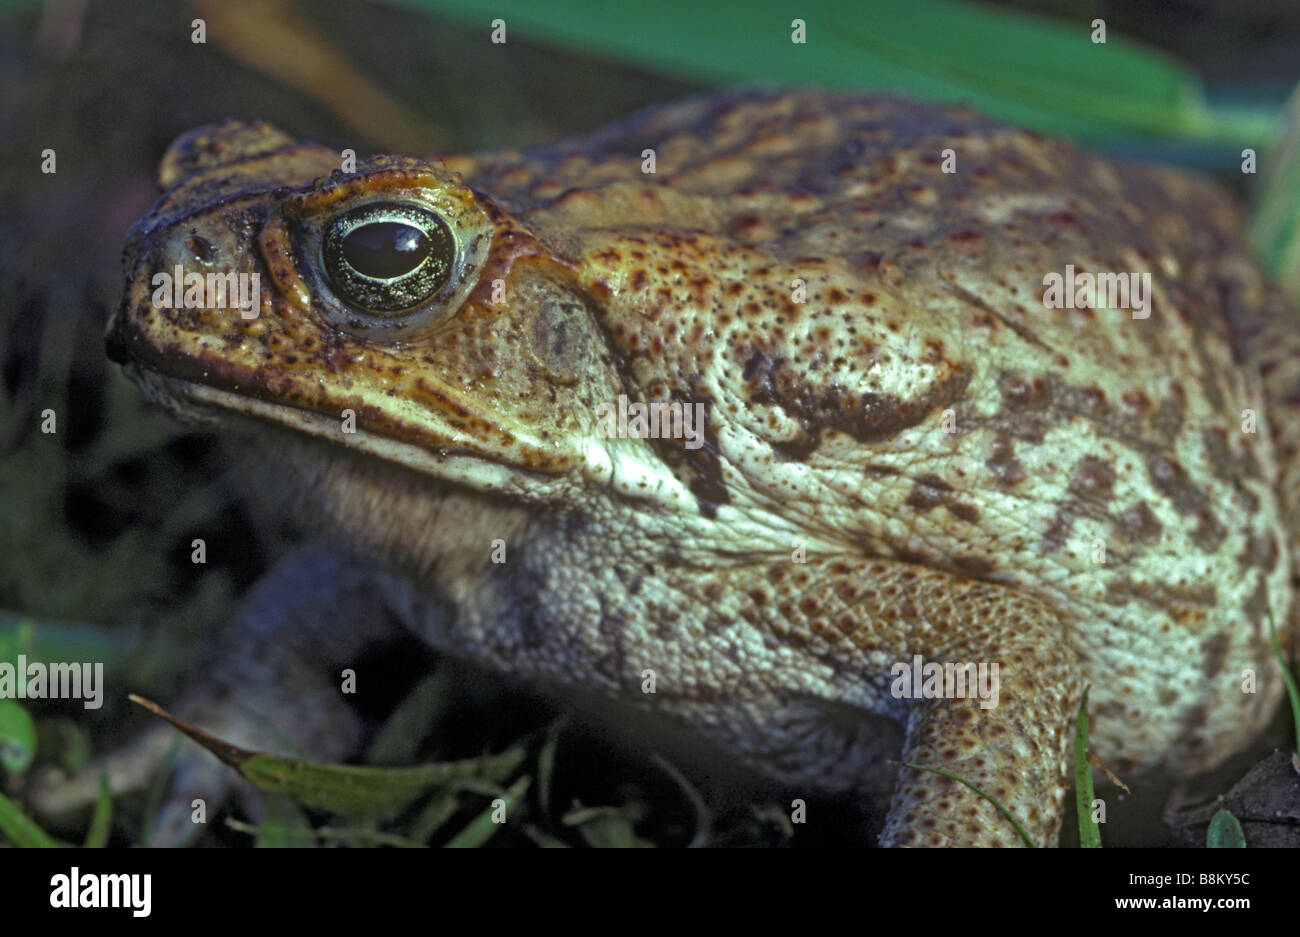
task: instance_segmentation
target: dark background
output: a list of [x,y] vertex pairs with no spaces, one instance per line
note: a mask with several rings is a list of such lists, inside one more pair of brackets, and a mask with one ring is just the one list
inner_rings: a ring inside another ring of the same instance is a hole
[[[514,32],[502,48],[484,43],[491,9],[475,29],[382,3],[195,3],[102,1],[11,5],[0,12],[0,364],[0,595],[1,623],[26,615],[57,636],[60,623],[91,626],[119,653],[122,683],[166,701],[193,662],[195,638],[225,619],[232,603],[295,538],[293,527],[279,518],[251,517],[231,480],[229,454],[215,438],[179,427],[149,406],[103,357],[102,326],[120,291],[119,254],[126,230],[156,198],[153,170],[168,141],[185,128],[226,117],[265,118],[293,135],[361,153],[512,147],[592,129],[635,108],[700,89],[689,81],[531,42]],[[1001,3],[1085,22],[1103,16],[1111,32],[1150,42],[1193,65],[1214,97],[1280,103],[1300,75],[1300,5],[1291,0],[1056,2]],[[569,716],[556,760],[556,816],[576,803],[611,806],[617,823],[656,845],[690,841],[696,815],[688,794],[654,761],[646,741]],[[413,647],[399,659],[378,662],[390,673],[391,699],[370,701],[377,708],[399,701],[429,667],[443,674],[420,758],[465,757],[523,740],[533,747],[565,709]],[[687,752],[671,755],[707,805],[715,843],[745,845],[859,845],[869,841],[876,821],[845,798],[810,800],[810,823],[796,832],[780,821],[792,794]],[[149,718],[119,702],[96,713],[39,709],[43,760],[71,765],[140,731]],[[1139,796],[1123,799],[1101,786],[1112,809],[1104,833],[1109,845],[1182,843],[1158,820],[1170,790],[1156,779],[1129,779]],[[1282,721],[1268,740],[1188,793],[1222,792],[1258,755],[1287,740]],[[276,63],[311,53],[324,62],[310,93],[294,87]],[[120,803],[114,844],[135,843],[143,800]],[[571,843],[600,842],[600,834],[537,817]],[[209,18],[209,44],[191,44],[189,22],[197,15]],[[196,535],[209,542],[208,565],[190,564],[188,543]],[[39,413],[48,406],[59,414],[58,435],[39,434]],[[39,172],[40,152],[57,150],[57,175]],[[242,845],[249,838],[214,827],[213,841]],[[527,844],[527,837],[503,830],[493,844]],[[73,838],[84,818],[73,817],[56,830]],[[5,778],[5,792],[21,794],[19,780]],[[68,630],[73,647],[88,632]]]

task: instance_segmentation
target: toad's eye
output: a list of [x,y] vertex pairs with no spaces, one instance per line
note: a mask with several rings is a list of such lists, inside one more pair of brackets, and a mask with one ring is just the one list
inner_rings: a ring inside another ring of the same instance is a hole
[[446,223],[437,214],[418,206],[399,203],[371,203],[342,213],[327,224],[322,244],[322,260],[329,282],[341,300],[360,310],[382,313],[404,311],[420,305],[439,291],[449,280],[455,259],[455,241]]

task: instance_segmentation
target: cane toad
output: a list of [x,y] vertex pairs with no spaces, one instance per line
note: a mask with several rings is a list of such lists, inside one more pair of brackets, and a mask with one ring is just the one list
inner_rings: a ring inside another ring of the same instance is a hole
[[[1250,259],[1235,206],[1211,184],[1170,169],[1117,163],[953,107],[843,93],[740,91],[710,95],[651,110],[582,138],[529,149],[422,159],[379,155],[342,172],[341,154],[251,122],[192,130],[171,145],[159,173],[166,194],[128,236],[125,297],[109,325],[110,352],[155,399],[185,416],[260,428],[282,459],[294,500],[452,611],[416,622],[431,643],[535,684],[648,709],[789,783],[853,789],[882,755],[956,772],[1002,800],[1038,841],[1052,843],[1061,823],[1071,731],[1084,685],[1091,685],[1092,746],[1113,769],[1196,773],[1240,750],[1276,711],[1283,683],[1269,650],[1268,620],[1289,629],[1300,429],[1295,315]],[[899,767],[883,844],[1016,844],[1016,834],[989,803],[945,777]],[[179,305],[157,294],[158,273],[257,274],[261,289],[251,318],[233,303]],[[998,663],[995,698],[899,692],[899,665]],[[1050,274],[1132,276],[1132,294],[1049,296]],[[884,717],[904,725],[903,752],[883,751],[871,726]],[[639,405],[678,415],[678,424],[637,421]],[[692,412],[703,417],[694,445],[680,429]]]

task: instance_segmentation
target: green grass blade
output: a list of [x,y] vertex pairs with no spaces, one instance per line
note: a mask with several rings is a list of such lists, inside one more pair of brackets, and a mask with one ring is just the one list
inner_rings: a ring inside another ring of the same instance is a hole
[[[152,780],[147,792],[145,806],[141,818],[139,841],[142,845],[148,847],[151,843],[153,827],[167,797],[171,781],[183,742],[179,736],[169,750],[160,769]],[[182,845],[197,838],[201,829],[200,824],[191,824],[189,833],[183,837]]]
[[1300,688],[1291,672],[1282,649],[1271,614],[1269,620],[1271,643],[1273,652],[1281,670],[1292,712],[1293,727],[1296,737],[1296,752],[1300,752]]
[[702,796],[678,769],[664,757],[656,753],[653,757],[654,762],[674,781],[686,797],[692,808],[695,818],[695,826],[689,846],[699,848],[707,845],[712,835],[711,827],[712,825],[711,814]]
[[539,753],[538,760],[538,804],[544,822],[549,823],[550,817],[552,785],[557,754],[559,737],[564,727],[564,718],[555,721],[548,730],[546,739]]
[[656,845],[636,835],[634,819],[629,813],[636,813],[635,808],[629,810],[617,807],[583,807],[570,812],[563,819],[564,825],[576,827],[588,845],[593,848],[650,848]]
[[15,846],[26,848],[57,848],[62,845],[43,831],[36,823],[28,818],[12,801],[0,794],[0,834]]
[[412,840],[424,844],[453,816],[460,807],[460,797],[458,791],[451,790],[435,795],[421,810],[414,821],[410,824],[407,833]]
[[494,756],[400,768],[321,764],[288,759],[262,754],[253,754],[239,766],[240,773],[261,789],[289,793],[302,804],[345,816],[381,819],[393,816],[432,789],[448,786],[460,779],[474,777],[497,777],[510,774],[524,761],[525,752],[516,748]]
[[113,802],[112,794],[107,773],[101,773],[100,787],[89,827],[84,842],[85,848],[102,849],[107,845],[111,831]]
[[[450,841],[446,844],[447,848],[476,848],[482,846],[504,825],[493,821],[493,816],[497,808],[490,805]],[[516,781],[505,793],[503,798],[508,818],[510,811],[526,792],[531,782],[531,777],[525,776]]]
[[1258,155],[1259,181],[1249,217],[1249,230],[1255,245],[1271,273],[1278,278],[1293,298],[1300,298],[1300,86],[1296,87],[1284,111],[1281,131],[1272,147]]
[[524,749],[516,747],[492,756],[399,768],[321,764],[245,750],[213,737],[168,714],[155,704],[132,695],[131,699],[163,718],[262,790],[289,794],[302,804],[352,818],[384,819],[393,816],[431,790],[472,781],[500,782],[514,773],[526,756]]
[[[494,18],[506,21],[507,35],[545,42],[705,82],[750,82],[903,91],[913,96],[967,102],[997,116],[1049,132],[1084,138],[1112,138],[1143,134],[1236,142],[1266,140],[1276,128],[1273,115],[1249,110],[1208,108],[1195,73],[1166,55],[1109,33],[1105,44],[1091,42],[1091,16],[1061,21],[954,0],[867,0],[849,5],[835,0],[805,0],[793,7],[779,0],[749,0],[742,13],[725,5],[700,4],[694,0],[662,0],[652,6],[591,0],[572,0],[561,12],[526,0],[497,0],[488,12],[475,0],[404,0],[406,4],[480,28],[487,43]],[[791,42],[793,19],[805,21],[806,43]]]
[[419,682],[386,720],[371,744],[364,760],[371,765],[393,765],[408,764],[415,759],[420,742],[426,738],[450,705],[452,681],[448,668],[440,668]]
[[1081,848],[1102,848],[1099,825],[1092,818],[1092,805],[1095,795],[1090,764],[1087,757],[1088,749],[1089,723],[1087,712],[1087,703],[1090,686],[1086,686],[1084,690],[1077,717],[1074,747],[1076,809]]

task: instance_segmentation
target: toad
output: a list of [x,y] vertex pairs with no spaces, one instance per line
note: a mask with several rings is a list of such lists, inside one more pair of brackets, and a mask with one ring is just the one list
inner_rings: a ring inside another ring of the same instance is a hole
[[[125,295],[108,328],[111,355],[168,410],[254,440],[270,459],[257,479],[387,572],[362,575],[363,560],[289,568],[298,588],[255,596],[237,644],[280,677],[306,657],[354,654],[385,604],[436,648],[590,704],[611,701],[645,712],[790,785],[858,790],[886,758],[896,778],[883,845],[1017,845],[1017,834],[991,803],[953,780],[896,763],[928,765],[960,775],[1001,801],[1039,843],[1053,843],[1061,824],[1075,714],[1090,684],[1091,746],[1114,770],[1195,774],[1241,750],[1274,714],[1284,687],[1268,643],[1271,620],[1289,645],[1300,470],[1296,314],[1251,259],[1237,207],[1213,184],[1172,169],[1116,162],[954,107],[848,93],[731,90],[656,108],[581,138],[528,149],[436,157],[378,156],[346,167],[340,154],[257,123],[230,122],[189,131],[169,148],[159,172],[165,194],[128,236]],[[247,684],[238,693],[285,733],[351,739],[340,720]],[[257,282],[256,302],[177,302],[157,276],[177,270]],[[199,726],[234,733],[249,724],[212,705]],[[327,691],[338,670],[314,670]]]

